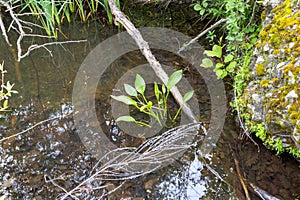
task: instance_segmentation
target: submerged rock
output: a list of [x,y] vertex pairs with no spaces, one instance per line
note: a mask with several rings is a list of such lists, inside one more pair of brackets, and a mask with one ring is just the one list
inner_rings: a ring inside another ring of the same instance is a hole
[[261,125],[264,130],[264,134],[256,133],[265,143],[269,147],[276,150],[279,153],[286,151],[296,156],[300,156],[300,3],[296,0],[279,0],[273,1],[265,1],[266,10],[263,14],[264,19],[262,31],[260,32],[254,55],[256,59],[253,66],[250,67],[252,76],[243,96],[247,98],[247,109],[251,116],[250,123],[254,126]]

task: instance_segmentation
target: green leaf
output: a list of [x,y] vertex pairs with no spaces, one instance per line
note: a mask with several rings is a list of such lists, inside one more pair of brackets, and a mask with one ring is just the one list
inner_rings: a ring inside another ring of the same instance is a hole
[[229,72],[233,72],[235,67],[237,63],[238,62],[232,61],[234,62],[230,62],[230,63],[226,68],[227,71]]
[[111,95],[112,98],[116,100],[126,104],[129,105],[137,105],[137,102],[131,98],[127,96],[123,95],[117,96]]
[[202,4],[204,8],[207,8],[208,4],[207,2],[203,2]]
[[10,84],[10,83],[8,80],[6,86],[4,85],[3,87],[6,89],[9,94],[11,90],[14,85],[15,84]]
[[199,13],[202,17],[203,14],[204,16],[205,10],[201,10]]
[[124,84],[124,86],[125,90],[128,95],[136,97],[137,96],[137,92],[135,88],[128,84]]
[[146,87],[146,85],[144,79],[138,74],[136,75],[135,84],[135,88],[137,91],[138,92],[141,94],[144,94]]
[[215,71],[215,72],[217,76],[218,80],[219,79],[222,77],[223,71],[222,69],[218,69],[216,70]]
[[136,121],[133,117],[129,116],[120,116],[122,117],[118,117],[116,120],[116,122],[122,122],[120,121],[125,122],[136,122]]
[[3,107],[5,110],[8,106],[8,100],[5,100],[3,103]]
[[173,87],[181,80],[183,71],[181,70],[177,70],[179,71],[175,71],[169,78],[168,82],[167,83],[167,87],[169,91],[172,87]]
[[144,105],[138,109],[140,110],[138,111],[143,112],[146,108],[147,110],[148,105]]
[[213,66],[213,64],[212,60],[208,58],[204,58],[203,60],[202,58],[202,63],[203,64],[199,65],[205,68],[209,68]]
[[183,100],[185,102],[189,101],[192,97],[194,93],[194,90],[192,90],[188,92],[184,95]]
[[222,63],[217,63],[216,65],[216,69],[219,69],[223,67],[225,65]]
[[200,11],[202,8],[200,4],[195,4],[193,9],[196,11]]
[[207,50],[205,50],[204,53],[205,54],[210,57],[217,57],[217,56],[216,52]]
[[222,76],[221,74],[221,79],[222,79],[227,76],[228,73],[226,73],[228,72],[224,70]]
[[216,57],[221,58],[222,54],[222,47],[218,45],[214,45],[212,49],[213,53],[214,51],[216,55]]
[[229,62],[232,61],[233,57],[233,55],[229,54],[225,57],[224,62],[227,63]]

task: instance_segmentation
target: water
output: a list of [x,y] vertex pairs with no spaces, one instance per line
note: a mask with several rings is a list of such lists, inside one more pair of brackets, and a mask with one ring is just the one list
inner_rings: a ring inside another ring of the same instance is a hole
[[[95,23],[89,25],[75,24],[64,27],[64,32],[72,39],[88,38],[88,42],[49,47],[54,54],[51,58],[46,50],[35,51],[20,63],[18,78],[16,74],[15,61],[1,37],[0,42],[0,58],[5,60],[5,66],[9,73],[6,77],[12,82],[16,83],[15,89],[20,93],[12,97],[10,104],[14,111],[8,114],[8,118],[1,121],[0,130],[0,138],[6,137],[31,127],[43,120],[49,120],[44,123],[15,138],[10,139],[0,144],[0,175],[2,182],[0,186],[0,195],[6,195],[11,199],[54,199],[63,192],[57,185],[61,186],[69,190],[73,188],[88,177],[97,160],[90,155],[81,141],[71,115],[73,108],[71,102],[72,88],[77,71],[87,54],[98,44],[118,31]],[[196,153],[198,147],[191,148],[179,159],[171,165],[144,176],[131,180],[126,181],[121,188],[109,196],[110,199],[132,198],[137,199],[246,199],[237,173],[234,158],[237,162],[252,199],[260,199],[251,188],[251,184],[280,199],[299,199],[300,177],[299,163],[294,159],[286,155],[278,158],[260,144],[260,150],[250,141],[246,139],[242,140],[237,139],[240,131],[236,125],[234,117],[229,113],[220,139],[208,158],[203,158]],[[119,77],[125,72],[135,66],[146,62],[140,53],[135,51],[117,60],[107,71],[98,86],[96,93],[96,108],[98,115],[98,119],[104,131],[118,146],[136,146],[141,143],[143,139],[138,139],[119,131],[111,116],[109,95]],[[200,120],[208,124],[211,112],[209,95],[204,81],[199,74],[181,59],[165,52],[155,52],[159,59],[167,65],[174,66],[178,69],[183,69],[186,77],[194,87],[200,109],[201,116]],[[162,14],[165,20],[159,22],[167,27],[174,25],[174,29],[181,30],[186,30],[190,33],[197,32],[196,29],[186,29],[187,25],[194,26],[194,22],[182,24],[179,20],[189,16],[193,18],[187,8],[181,12],[170,10],[157,14],[151,11],[159,9],[154,7],[150,9],[148,19],[134,18],[142,25],[147,25],[158,22],[153,20]],[[117,187],[121,182],[107,181],[112,185],[111,189]],[[93,192],[90,197],[99,196],[99,192]],[[135,13],[136,17],[142,13]]]

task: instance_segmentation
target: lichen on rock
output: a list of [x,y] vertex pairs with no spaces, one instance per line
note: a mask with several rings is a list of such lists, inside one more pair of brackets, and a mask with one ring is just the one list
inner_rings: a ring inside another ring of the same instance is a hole
[[300,3],[296,0],[287,0],[283,2],[277,1],[278,5],[274,6],[274,0],[271,4],[273,7],[264,13],[265,17],[262,30],[259,35],[259,39],[256,45],[255,55],[256,59],[255,65],[251,67],[252,71],[252,76],[247,88],[244,92],[247,97],[247,109],[251,116],[249,124],[253,126],[261,124],[265,131],[264,138],[257,134],[264,141],[267,146],[275,150],[279,153],[286,151],[300,158]]

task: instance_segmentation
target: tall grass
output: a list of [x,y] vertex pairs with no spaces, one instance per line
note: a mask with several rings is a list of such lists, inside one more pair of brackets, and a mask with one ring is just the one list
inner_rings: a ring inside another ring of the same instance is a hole
[[[36,16],[48,35],[58,36],[59,27],[64,21],[71,22],[71,19],[79,17],[81,21],[86,22],[90,18],[95,17],[101,6],[106,11],[109,23],[112,24],[113,20],[108,4],[108,0],[10,0],[10,3],[15,7],[20,7],[20,13],[25,13],[29,11]],[[115,0],[117,4],[120,8],[120,4],[119,0]]]

